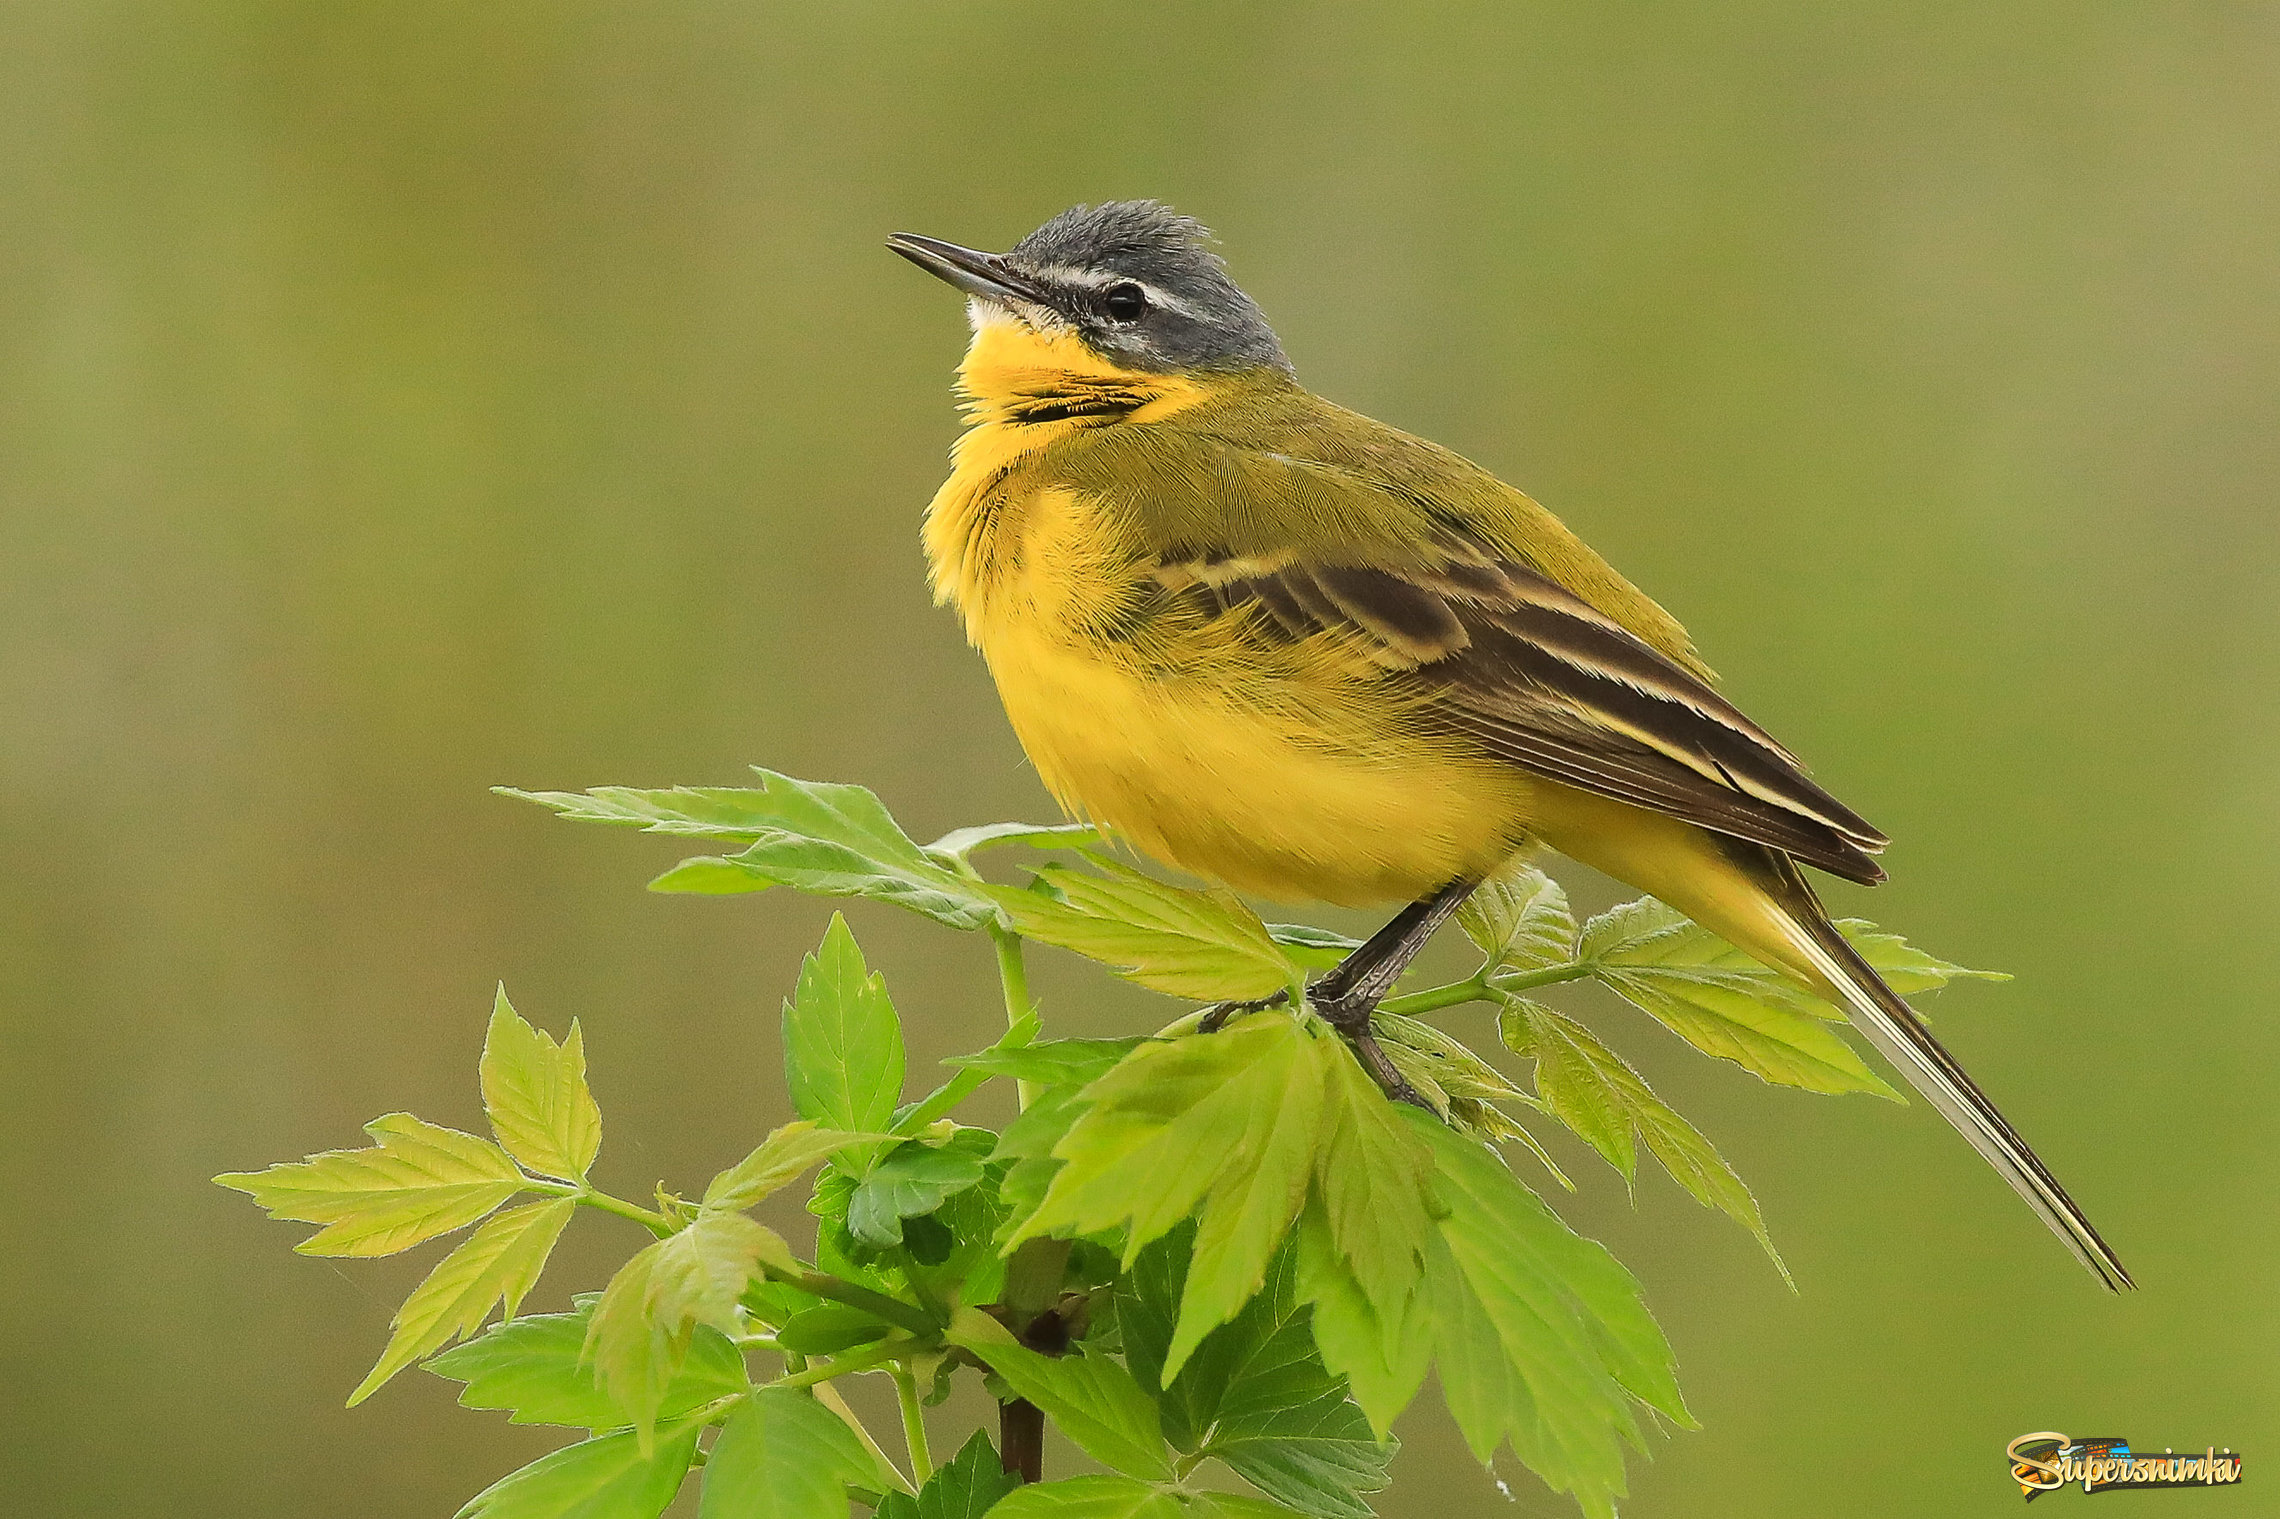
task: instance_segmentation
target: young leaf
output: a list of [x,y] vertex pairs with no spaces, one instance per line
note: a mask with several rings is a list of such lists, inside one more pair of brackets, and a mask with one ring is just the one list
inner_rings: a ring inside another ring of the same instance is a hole
[[1166,1374],[1176,1375],[1207,1333],[1231,1319],[1264,1286],[1266,1273],[1305,1200],[1325,1141],[1325,1089],[1334,1069],[1354,1065],[1341,1046],[1297,1030],[1287,1071],[1279,1075],[1271,1066],[1253,1073],[1255,1104],[1240,1149],[1215,1182],[1201,1212],[1179,1317],[1165,1360]]
[[1179,1494],[1130,1477],[1095,1475],[1064,1479],[1019,1487],[988,1511],[991,1519],[1206,1519],[1195,1511],[1209,1504],[1215,1507],[1221,1495],[1202,1495],[1187,1503]]
[[1352,1059],[1333,1060],[1327,1078],[1326,1142],[1317,1152],[1315,1187],[1331,1239],[1353,1280],[1377,1316],[1398,1321],[1420,1282],[1423,1243],[1439,1208],[1432,1194],[1433,1153]]
[[953,830],[924,847],[927,854],[963,863],[979,851],[1013,844],[1040,849],[1079,849],[1102,842],[1100,831],[1095,825],[1083,823],[1040,825],[1009,822],[965,827]]
[[1415,1054],[1432,1076],[1435,1086],[1452,1098],[1526,1101],[1526,1096],[1512,1081],[1459,1041],[1433,1025],[1409,1017],[1381,1012],[1373,1018],[1373,1028],[1383,1045],[1399,1045]]
[[1066,1039],[1014,1046],[998,1046],[969,1055],[947,1058],[943,1064],[1045,1085],[1068,1084],[1083,1085],[1105,1074],[1145,1040],[1138,1037],[1107,1039]]
[[1019,933],[1095,959],[1142,986],[1199,1001],[1258,999],[1291,986],[1297,970],[1253,912],[1225,890],[1195,891],[1171,886],[1104,858],[1089,855],[1101,874],[1050,864],[1037,873],[1038,889],[988,888]]
[[805,1390],[760,1388],[732,1411],[711,1451],[704,1471],[699,1519],[848,1519],[850,1485],[878,1493],[895,1487],[847,1425]]
[[1281,947],[1289,958],[1306,969],[1325,970],[1333,968],[1355,949],[1361,947],[1362,941],[1335,932],[1310,925],[1272,923],[1265,925],[1271,938]]
[[804,960],[793,998],[785,1004],[783,1016],[786,1074],[795,1108],[805,1119],[844,1130],[884,1131],[892,1124],[903,1081],[905,1056],[900,1025],[880,976],[870,973],[843,918],[835,913],[819,948]]
[[1436,1366],[1448,1405],[1476,1458],[1489,1463],[1502,1442],[1554,1489],[1573,1492],[1588,1515],[1611,1516],[1613,1499],[1625,1492],[1621,1445],[1641,1441],[1630,1399],[1637,1398],[1689,1428],[1693,1422],[1677,1394],[1668,1345],[1639,1300],[1636,1282],[1599,1246],[1576,1235],[1515,1181],[1489,1151],[1437,1125],[1417,1124],[1436,1150],[1440,1187],[1451,1208],[1429,1246],[1426,1276],[1435,1325]]
[[857,1308],[834,1302],[825,1302],[792,1315],[777,1332],[778,1345],[783,1350],[806,1356],[831,1355],[858,1345],[878,1342],[892,1333],[895,1327]]
[[1249,1300],[1303,1200],[1322,1138],[1326,1074],[1345,1054],[1280,1013],[1259,1013],[1239,1019],[1217,1034],[1142,1046],[1084,1091],[1091,1105],[1052,1150],[1064,1164],[1035,1212],[1016,1230],[1015,1240],[1053,1233],[1084,1234],[1129,1222],[1127,1258],[1198,1209],[1198,1239],[1177,1330],[1167,1356],[1171,1376],[1200,1339]]
[[715,1175],[702,1199],[707,1208],[738,1210],[749,1208],[824,1160],[850,1146],[881,1141],[891,1137],[881,1133],[819,1128],[810,1120],[799,1120],[776,1129],[742,1162]]
[[1329,1373],[1315,1347],[1309,1307],[1294,1292],[1295,1252],[1285,1248],[1260,1291],[1236,1317],[1206,1337],[1161,1403],[1168,1417],[1177,1406],[1180,1422],[1199,1436],[1209,1432],[1201,1453],[1218,1458],[1262,1491],[1294,1509],[1324,1519],[1368,1519],[1371,1511],[1358,1494],[1382,1489],[1392,1449],[1377,1439],[1366,1416],[1349,1397],[1344,1380]]
[[672,1502],[695,1455],[703,1420],[691,1419],[662,1430],[653,1450],[644,1454],[629,1433],[608,1434],[560,1449],[492,1484],[459,1511],[456,1519],[656,1519]]
[[[633,1417],[608,1396],[582,1354],[595,1302],[588,1297],[574,1313],[523,1316],[495,1326],[424,1363],[424,1370],[465,1384],[457,1401],[466,1408],[509,1410],[511,1423],[566,1425],[602,1431],[630,1426]],[[694,1331],[685,1360],[660,1401],[659,1417],[666,1422],[750,1385],[743,1355],[719,1332],[701,1327]]]
[[[1400,1312],[1381,1316],[1355,1280],[1317,1194],[1301,1214],[1294,1247],[1297,1297],[1313,1305],[1312,1336],[1328,1369],[1343,1378],[1379,1439],[1389,1438],[1393,1421],[1417,1395],[1432,1361],[1435,1330],[1432,1304],[1424,1282]],[[1424,1241],[1429,1249],[1437,1243],[1437,1230]]]
[[1790,1275],[1768,1236],[1757,1201],[1722,1156],[1702,1134],[1655,1095],[1637,1071],[1579,1024],[1537,1004],[1516,998],[1508,1000],[1499,1020],[1516,1048],[1524,1046],[1537,1056],[1536,1086],[1551,1110],[1631,1179],[1635,1164],[1634,1131],[1675,1179],[1701,1202],[1725,1212],[1751,1232],[1787,1281]]
[[631,1419],[637,1435],[646,1442],[655,1428],[667,1393],[682,1368],[694,1328],[701,1323],[731,1334],[738,1328],[734,1312],[743,1289],[765,1262],[789,1273],[797,1267],[781,1237],[739,1212],[709,1206],[686,1228],[641,1250],[614,1276],[593,1313],[585,1348],[602,1386]]
[[561,1046],[514,1011],[502,986],[498,991],[479,1069],[486,1111],[500,1144],[517,1160],[537,1173],[582,1182],[600,1148],[600,1114],[587,1084],[581,1031],[575,1018]]
[[1634,1110],[1630,1087],[1620,1080],[1617,1070],[1635,1076],[1628,1066],[1576,1023],[1534,1003],[1516,997],[1507,1002],[1498,1019],[1510,1048],[1534,1055],[1537,1093],[1553,1114],[1613,1165],[1629,1184],[1635,1177]]
[[1022,1485],[1018,1475],[1003,1471],[999,1455],[984,1432],[978,1429],[954,1457],[936,1470],[915,1495],[887,1493],[876,1510],[877,1519],[981,1519],[999,1500]]
[[755,767],[763,782],[759,789],[683,788],[656,791],[604,786],[585,793],[534,793],[500,787],[501,792],[553,808],[565,818],[613,823],[667,834],[751,840],[750,847],[733,856],[694,858],[650,883],[653,890],[713,892],[761,890],[776,883],[814,894],[871,897],[909,908],[955,928],[978,928],[997,921],[997,912],[975,883],[928,854],[903,832],[873,794],[860,786],[806,782]]
[[1901,1095],[1867,1068],[1858,1054],[1818,1017],[1788,1008],[1761,982],[1667,969],[1610,965],[1597,972],[1605,984],[1706,1054],[1733,1061],[1768,1081],[1824,1093],[1867,1092],[1899,1101]]
[[486,1141],[400,1113],[373,1120],[364,1130],[379,1143],[365,1150],[326,1152],[252,1173],[228,1173],[212,1178],[217,1184],[247,1193],[273,1217],[327,1225],[295,1248],[304,1254],[365,1257],[391,1254],[482,1218],[524,1187],[524,1178],[504,1152]]
[[1584,927],[1579,953],[1602,982],[1708,1054],[1734,1061],[1769,1081],[1827,1093],[1865,1091],[1899,1100],[1899,1094],[1867,1068],[1855,1051],[1822,1022],[1839,1015],[1832,1007],[1660,902],[1642,898],[1599,915]]
[[961,1128],[949,1142],[938,1147],[910,1140],[885,1153],[857,1183],[845,1215],[848,1229],[856,1240],[875,1249],[891,1248],[904,1242],[903,1220],[932,1213],[950,1197],[977,1184],[983,1178],[985,1160],[997,1138],[990,1130]]
[[1225,1419],[1205,1450],[1277,1502],[1318,1519],[1370,1519],[1373,1511],[1361,1496],[1387,1487],[1386,1464],[1394,1452],[1375,1438],[1369,1421],[1344,1387],[1314,1360],[1300,1363],[1277,1384],[1274,1402]]
[[1540,869],[1524,865],[1488,879],[1468,897],[1459,912],[1459,924],[1494,969],[1524,971],[1565,963],[1574,957],[1577,928],[1563,889]]
[[444,1259],[414,1291],[394,1317],[392,1336],[378,1363],[347,1400],[354,1407],[408,1364],[479,1328],[494,1306],[502,1305],[509,1319],[536,1281],[565,1224],[576,1209],[576,1199],[566,1197],[524,1205],[490,1219]]
[[1944,960],[1908,943],[1901,936],[1883,931],[1865,919],[1841,919],[1835,925],[1893,990],[1903,995],[1940,989],[1953,979],[1977,979],[2003,983],[2012,979],[2007,973],[1968,969]]
[[1532,1133],[1492,1103],[1481,1099],[1459,1098],[1450,1100],[1448,1122],[1459,1133],[1491,1144],[1518,1143],[1528,1150],[1532,1156],[1563,1189],[1572,1192],[1576,1187]]
[[960,1308],[945,1336],[950,1342],[972,1352],[1021,1396],[1041,1408],[1064,1433],[1101,1464],[1134,1476],[1162,1481],[1171,1475],[1155,1403],[1122,1365],[1104,1357],[1086,1354],[1056,1358],[1028,1349],[995,1320],[971,1308]]

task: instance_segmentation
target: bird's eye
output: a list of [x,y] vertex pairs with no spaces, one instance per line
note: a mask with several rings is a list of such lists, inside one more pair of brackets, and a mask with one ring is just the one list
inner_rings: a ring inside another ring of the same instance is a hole
[[1145,293],[1139,285],[1128,281],[1111,285],[1103,292],[1102,301],[1105,312],[1111,320],[1121,323],[1135,322],[1145,313],[1148,303]]

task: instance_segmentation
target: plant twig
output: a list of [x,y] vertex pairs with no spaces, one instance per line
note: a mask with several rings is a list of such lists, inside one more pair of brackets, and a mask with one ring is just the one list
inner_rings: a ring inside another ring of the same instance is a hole
[[[991,932],[1004,998],[1008,1028],[1015,1028],[1033,1015],[1035,1005],[1029,990],[1023,954],[1023,939],[1008,929],[992,927]],[[1017,1084],[1017,1101],[1024,1111],[1035,1096],[1034,1083],[1020,1080]]]
[[916,1487],[884,1451],[861,1420],[835,1388],[826,1382],[813,1388],[816,1398],[843,1420],[884,1469],[904,1491],[916,1494]]
[[806,1268],[793,1275],[778,1274],[778,1278],[811,1294],[853,1306],[904,1329],[913,1335],[926,1340],[938,1340],[941,1326],[921,1310],[890,1296],[849,1282],[813,1268]]
[[916,1378],[907,1366],[898,1363],[888,1368],[895,1383],[905,1442],[915,1480],[923,1485],[934,1471]]

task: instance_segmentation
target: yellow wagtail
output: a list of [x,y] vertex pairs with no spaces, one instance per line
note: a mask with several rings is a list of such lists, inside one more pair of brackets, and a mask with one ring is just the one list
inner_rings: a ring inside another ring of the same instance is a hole
[[998,255],[904,233],[888,246],[966,294],[974,333],[959,375],[970,423],[924,525],[934,585],[986,657],[1019,740],[1058,800],[1161,861],[1266,898],[1410,904],[1308,992],[1391,1094],[1408,1096],[1368,1032],[1376,1004],[1474,884],[1541,843],[1653,895],[1836,1004],[2111,1288],[2130,1279],[2079,1208],[1955,1060],[1833,926],[1799,866],[1875,884],[1885,836],[1815,783],[1787,750],[1720,696],[1682,627],[1534,501],[1455,453],[1329,403],[1303,388],[1261,311],[1229,278],[1202,225],[1150,201],[1073,208]]

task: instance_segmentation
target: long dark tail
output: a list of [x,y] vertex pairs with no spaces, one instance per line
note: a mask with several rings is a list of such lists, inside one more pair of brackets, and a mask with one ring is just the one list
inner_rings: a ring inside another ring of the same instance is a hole
[[1811,888],[1786,857],[1772,856],[1775,896],[1800,934],[1796,946],[1839,994],[1852,1022],[1923,1097],[1989,1162],[2108,1289],[2118,1291],[2135,1285],[2122,1263],[2055,1178],[1947,1050],[1834,926]]

